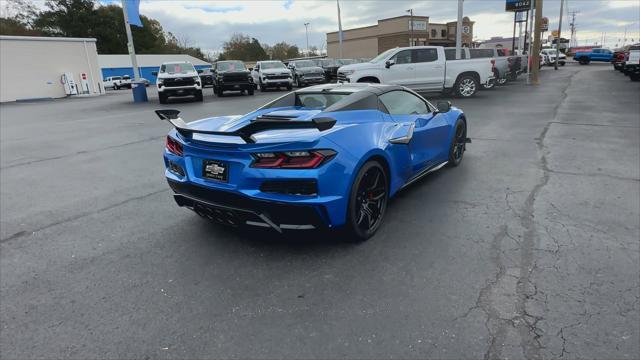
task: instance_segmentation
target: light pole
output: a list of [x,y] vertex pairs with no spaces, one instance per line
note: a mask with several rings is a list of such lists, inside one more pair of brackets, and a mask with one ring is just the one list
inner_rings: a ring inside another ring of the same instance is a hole
[[413,33],[414,28],[413,23],[413,9],[406,10],[407,13],[410,13],[410,33],[409,46],[413,46],[412,42],[414,35],[414,31]]
[[462,39],[463,17],[463,1],[465,0],[458,0],[458,14],[456,30],[456,59],[459,59],[458,60],[462,58]]
[[309,55],[309,47],[308,30],[308,25],[311,23],[307,22],[305,23],[304,23],[306,34],[306,46],[307,58]]

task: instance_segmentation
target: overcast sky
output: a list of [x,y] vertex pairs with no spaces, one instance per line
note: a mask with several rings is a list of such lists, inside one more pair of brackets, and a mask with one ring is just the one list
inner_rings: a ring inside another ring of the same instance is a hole
[[[303,50],[306,46],[304,22],[309,22],[309,44],[321,48],[326,48],[326,32],[338,31],[336,0],[222,1],[210,1],[198,0],[192,1],[142,0],[140,10],[142,14],[159,20],[164,28],[182,38],[186,38],[194,45],[209,51],[218,51],[233,32],[240,32],[256,38],[263,43],[272,44],[282,41],[296,44]],[[640,36],[640,0],[567,0],[563,22],[563,33],[568,34],[568,11],[579,11],[576,20],[579,44],[600,43],[604,32],[606,36],[605,46],[613,48],[627,31],[627,38],[637,41]],[[442,22],[455,21],[457,14],[457,0],[411,1],[388,0],[384,1],[340,0],[343,29],[376,24],[378,19],[404,15],[407,9],[413,8],[415,15],[430,16],[430,22]],[[479,41],[494,36],[511,36],[513,15],[504,11],[506,0],[464,0],[464,15],[475,21],[474,35]],[[544,0],[543,15],[550,19],[550,29],[557,28],[560,0]],[[104,3],[119,3],[119,0],[99,0]]]

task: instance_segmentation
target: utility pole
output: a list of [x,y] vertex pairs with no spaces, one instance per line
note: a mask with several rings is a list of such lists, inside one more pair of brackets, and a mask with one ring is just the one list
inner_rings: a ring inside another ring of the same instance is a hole
[[309,46],[308,29],[308,25],[311,23],[307,22],[305,23],[304,23],[306,34],[306,46],[307,58],[309,55]]
[[577,44],[576,31],[576,27],[575,18],[579,11],[572,11],[571,14],[572,19],[570,25],[571,32],[570,47],[575,47],[579,44]]
[[465,0],[458,0],[458,14],[456,32],[456,59],[458,60],[462,58],[462,32],[463,10],[463,1]]
[[409,47],[413,46],[415,45],[411,42],[414,40],[414,28],[413,13],[413,9],[406,10],[407,13],[410,13],[410,32]]
[[543,12],[543,0],[535,0],[536,5],[535,14],[534,42],[532,53],[531,55],[532,61],[531,68],[532,66],[532,85],[539,85],[539,72],[540,68],[539,64],[540,60],[541,42],[542,10]]
[[562,26],[563,10],[564,0],[560,0],[560,11],[559,22],[558,31],[556,39],[556,56],[554,64],[554,69],[558,71],[558,66],[560,47],[561,32]]
[[339,58],[342,59],[343,57],[343,34],[341,20],[341,16],[339,0],[336,0],[337,4],[338,18],[339,34],[338,32],[339,40]]
[[527,59],[528,63],[527,68],[527,84],[531,83],[532,66],[533,62],[532,56],[532,52],[533,40],[532,42],[533,26],[534,8],[535,0],[530,0],[530,17],[528,14],[528,19],[529,21],[527,25],[527,29],[525,31],[529,33],[524,36],[528,39],[527,52]]

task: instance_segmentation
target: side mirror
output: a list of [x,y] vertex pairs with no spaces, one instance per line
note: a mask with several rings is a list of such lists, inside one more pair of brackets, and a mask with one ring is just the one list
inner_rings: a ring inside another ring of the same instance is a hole
[[158,71],[152,71],[152,75],[155,76],[159,75],[158,74]]
[[449,101],[438,101],[436,107],[437,105],[437,113],[446,113],[450,111],[451,107],[451,102]]
[[395,64],[395,60],[387,60],[385,64],[385,66],[387,69],[394,65]]

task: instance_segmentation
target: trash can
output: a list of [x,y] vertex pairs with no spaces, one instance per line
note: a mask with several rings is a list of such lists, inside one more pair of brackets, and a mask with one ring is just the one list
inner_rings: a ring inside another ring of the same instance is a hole
[[132,81],[131,85],[133,94],[134,102],[138,103],[139,102],[147,102],[148,100],[145,83],[142,81]]

